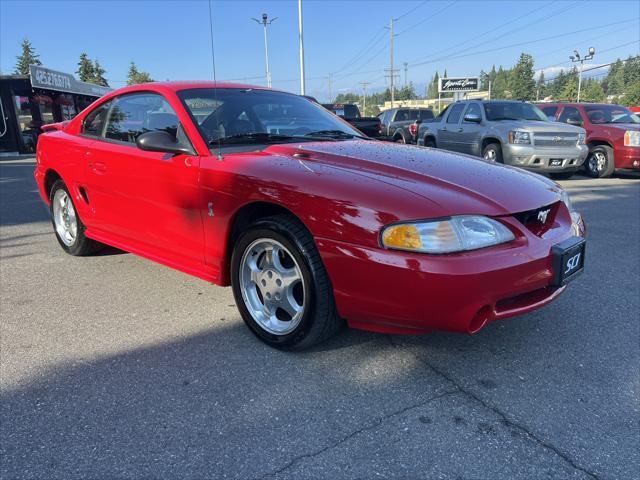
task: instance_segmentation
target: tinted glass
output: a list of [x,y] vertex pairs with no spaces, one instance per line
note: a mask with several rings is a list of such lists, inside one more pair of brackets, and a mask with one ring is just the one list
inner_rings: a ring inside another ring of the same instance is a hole
[[295,95],[282,92],[258,89],[205,89],[182,90],[179,95],[188,109],[194,117],[205,139],[211,143],[229,137],[262,133],[293,136],[301,136],[321,131],[337,131],[359,136],[359,132],[321,106]]
[[127,95],[117,98],[109,114],[104,137],[111,139],[131,143],[135,143],[137,137],[141,134],[149,131],[158,130],[165,131],[176,137],[178,126],[178,119],[169,104],[162,96],[156,94],[143,93]]
[[451,107],[451,111],[447,119],[446,123],[454,123],[452,124],[458,123],[459,120],[461,116],[462,112],[466,106],[465,104],[455,104]]
[[473,103],[469,105],[469,106],[465,113],[465,117],[467,115],[474,115],[479,117],[482,118],[480,108],[478,104]]
[[486,117],[489,121],[512,120],[548,121],[548,119],[540,109],[531,104],[524,102],[489,102],[484,104]]
[[432,110],[427,109],[423,109],[418,111],[418,118],[423,119],[432,119],[434,118],[434,114]]
[[103,128],[109,109],[111,102],[108,102],[96,108],[88,114],[83,123],[82,132],[84,134],[94,136],[98,136],[102,135]]
[[640,123],[640,118],[625,107],[614,105],[598,105],[594,106],[585,106],[584,108],[587,116],[592,124],[615,123]]
[[541,109],[548,119],[553,121],[557,112],[558,108],[557,106],[549,106],[545,107],[542,107]]
[[572,124],[578,123],[582,124],[583,120],[578,109],[574,107],[565,107],[562,112],[558,120],[559,122],[568,123],[574,123]]

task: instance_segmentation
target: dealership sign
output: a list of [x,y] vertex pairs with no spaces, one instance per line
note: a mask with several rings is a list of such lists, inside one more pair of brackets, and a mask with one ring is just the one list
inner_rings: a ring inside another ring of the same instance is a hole
[[450,78],[439,78],[439,92],[443,93],[448,92],[458,92],[479,91],[479,77],[452,77]]
[[73,75],[34,65],[29,65],[32,88],[37,88],[98,97],[107,93],[112,90],[109,88],[90,83],[78,81]]

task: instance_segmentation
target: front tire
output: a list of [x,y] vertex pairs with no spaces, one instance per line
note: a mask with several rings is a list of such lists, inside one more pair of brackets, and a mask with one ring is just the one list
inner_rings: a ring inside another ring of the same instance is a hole
[[497,163],[503,163],[502,150],[500,145],[496,143],[490,143],[484,148],[483,153],[483,158],[486,160],[493,161]]
[[56,238],[64,251],[73,256],[84,256],[92,253],[99,248],[100,244],[86,237],[84,233],[86,228],[77,213],[71,196],[64,182],[59,179],[53,185],[50,192],[50,208],[51,218]]
[[606,145],[600,145],[592,148],[585,163],[585,170],[588,175],[593,178],[602,178],[610,176],[614,172],[615,168],[613,149]]
[[237,239],[231,261],[231,278],[234,297],[243,320],[255,335],[269,345],[280,349],[301,350],[308,348],[329,338],[339,330],[343,323],[337,314],[331,285],[312,237],[303,225],[294,218],[286,215],[278,215],[257,221]]

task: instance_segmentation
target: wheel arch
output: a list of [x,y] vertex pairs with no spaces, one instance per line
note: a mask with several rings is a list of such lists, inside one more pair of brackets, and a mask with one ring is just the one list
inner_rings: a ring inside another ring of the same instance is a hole
[[397,129],[394,133],[392,140],[395,141],[401,138],[402,138],[405,143],[406,143],[406,138],[402,129]]
[[612,143],[607,140],[601,139],[591,139],[587,144],[590,150],[595,147],[600,146],[607,146],[611,148],[614,148],[612,144]]
[[426,142],[430,139],[437,148],[437,141],[434,133],[429,131],[427,131],[423,136],[424,147],[425,145],[426,147]]
[[482,139],[481,149],[481,153],[485,151],[484,150],[489,144],[496,143],[502,148],[502,142],[498,137],[492,136],[488,136]]
[[236,240],[247,227],[259,219],[277,215],[287,215],[299,221],[310,234],[313,239],[313,235],[309,228],[301,218],[289,209],[279,204],[260,200],[248,203],[238,208],[231,218],[226,238],[226,246],[224,251],[222,285],[229,285],[230,279],[231,257]]
[[62,180],[62,176],[54,169],[50,168],[45,172],[44,181],[44,190],[46,193],[48,199],[50,196],[52,187],[57,180]]

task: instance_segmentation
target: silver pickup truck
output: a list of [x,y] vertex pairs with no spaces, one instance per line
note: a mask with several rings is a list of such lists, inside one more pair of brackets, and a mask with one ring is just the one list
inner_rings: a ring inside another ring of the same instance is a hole
[[581,167],[588,154],[588,148],[585,144],[585,130],[579,127],[549,121],[545,114],[532,104],[518,101],[482,101],[471,100],[457,102],[450,105],[434,120],[421,122],[418,131],[418,145],[439,148],[483,157],[487,159],[540,172],[545,172],[558,179],[568,178]]

